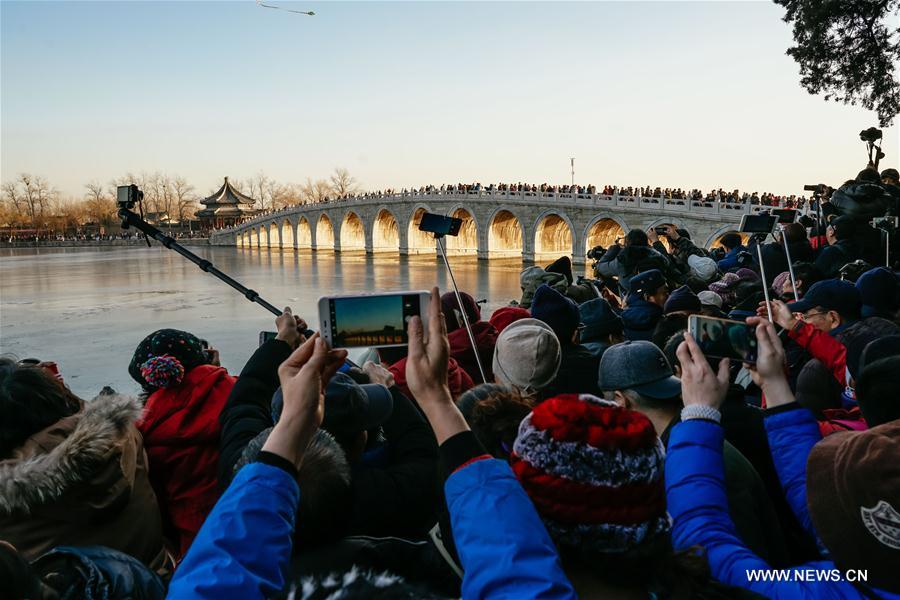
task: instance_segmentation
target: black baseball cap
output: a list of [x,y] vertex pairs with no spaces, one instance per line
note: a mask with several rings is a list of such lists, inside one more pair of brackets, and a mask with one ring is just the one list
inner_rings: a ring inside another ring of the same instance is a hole
[[788,308],[793,312],[805,312],[815,307],[821,307],[826,310],[833,310],[844,316],[859,316],[861,309],[861,297],[858,290],[854,284],[848,281],[833,279],[829,279],[813,284],[800,301],[788,304]]

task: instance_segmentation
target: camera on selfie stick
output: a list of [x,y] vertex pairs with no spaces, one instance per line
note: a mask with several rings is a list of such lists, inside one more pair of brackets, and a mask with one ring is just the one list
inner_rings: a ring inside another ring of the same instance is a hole
[[[133,227],[143,233],[148,245],[150,236],[167,248],[174,251],[195,264],[202,270],[213,275],[244,295],[247,299],[260,305],[276,316],[280,316],[283,312],[260,297],[257,292],[244,286],[219,270],[208,260],[202,258],[191,252],[158,229],[144,220],[141,205],[144,195],[136,184],[117,186],[117,199],[118,215],[122,220],[121,229],[128,229]],[[135,214],[132,209],[137,206],[141,214]],[[308,331],[304,333],[309,335],[313,332]]]
[[465,327],[467,331],[482,381],[488,383],[477,347],[472,329],[453,273],[448,260],[444,244],[445,235],[458,236],[463,223],[461,219],[453,217],[431,213],[425,213],[422,217],[418,227],[420,231],[432,233],[436,239],[439,250],[448,271]]

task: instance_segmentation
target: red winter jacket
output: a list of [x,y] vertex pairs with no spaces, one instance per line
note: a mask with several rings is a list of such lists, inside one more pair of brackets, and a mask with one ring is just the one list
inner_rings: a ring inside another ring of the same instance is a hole
[[848,410],[844,409],[827,409],[823,410],[824,420],[818,420],[819,429],[823,438],[833,433],[849,431],[860,431],[867,430],[868,426],[863,417],[859,407],[854,407]]
[[236,381],[224,368],[210,365],[201,365],[188,372],[180,384],[171,388],[158,390],[148,397],[142,417],[137,425],[142,434],[149,461],[150,482],[156,494],[165,525],[177,542],[177,559],[183,557],[219,496],[217,478],[220,432],[219,415]]
[[[454,400],[466,391],[470,389],[475,385],[472,380],[468,375],[459,365],[456,360],[451,357],[448,364],[448,386]],[[407,359],[403,358],[388,368],[394,379],[397,386],[407,398],[414,399],[414,397],[407,385],[405,371]]]
[[[471,343],[466,328],[462,327],[449,333],[448,338],[450,346],[450,356],[456,360],[461,368],[469,375],[473,382],[482,383],[482,379]],[[491,323],[484,321],[478,321],[471,324],[473,335],[475,342],[488,383],[493,383],[492,360],[498,334],[496,329]]]
[[817,329],[811,325],[802,321],[798,321],[797,325],[788,332],[789,336],[808,352],[812,357],[817,359],[830,370],[837,381],[843,386],[847,386],[846,375],[846,347],[839,341],[827,333]]

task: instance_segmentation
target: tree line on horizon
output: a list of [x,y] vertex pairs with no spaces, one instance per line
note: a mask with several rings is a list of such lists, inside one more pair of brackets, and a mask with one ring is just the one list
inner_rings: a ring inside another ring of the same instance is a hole
[[[95,179],[84,184],[85,193],[80,197],[64,195],[43,176],[20,172],[14,179],[4,181],[0,187],[0,227],[8,229],[23,229],[40,230],[62,233],[76,231],[87,225],[109,229],[118,225],[119,221],[116,212],[116,188],[121,185],[136,184],[144,192],[143,211],[148,221],[158,225],[178,226],[195,219],[194,213],[201,208],[200,200],[216,192],[222,184],[217,184],[205,194],[198,193],[194,185],[181,175],[157,171],[152,173],[129,173],[111,180],[105,185]],[[339,167],[327,178],[314,179],[307,177],[304,183],[279,182],[262,171],[245,178],[229,178],[230,185],[256,201],[253,207],[259,210],[277,210],[288,206],[322,201],[326,199],[360,193],[363,189],[346,168]]]

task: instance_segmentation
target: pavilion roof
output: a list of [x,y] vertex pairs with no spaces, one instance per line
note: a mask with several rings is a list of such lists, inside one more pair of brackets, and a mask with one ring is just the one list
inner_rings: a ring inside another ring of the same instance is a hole
[[240,205],[247,205],[251,208],[256,202],[256,200],[245,195],[232,186],[227,177],[225,177],[224,182],[218,191],[199,202],[207,206],[206,210],[214,209],[226,205],[236,208],[242,211],[251,209],[244,208]]

